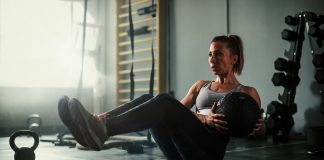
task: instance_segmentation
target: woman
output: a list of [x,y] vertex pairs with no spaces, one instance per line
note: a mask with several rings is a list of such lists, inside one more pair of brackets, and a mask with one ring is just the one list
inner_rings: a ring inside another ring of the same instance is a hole
[[[59,113],[62,120],[80,144],[95,150],[100,150],[108,137],[119,134],[149,129],[153,137],[165,156],[169,159],[223,159],[224,153],[229,140],[229,135],[226,134],[226,126],[227,122],[222,119],[225,115],[214,113],[216,102],[230,92],[243,92],[249,94],[260,105],[260,99],[256,90],[252,87],[241,85],[235,75],[240,75],[242,71],[244,62],[243,53],[243,49],[240,37],[234,35],[229,36],[218,36],[212,39],[208,55],[208,61],[213,74],[215,75],[215,80],[209,81],[199,80],[190,88],[188,93],[180,102],[166,94],[160,94],[155,97],[148,95],[144,95],[111,111],[98,115],[93,115],[86,111],[79,101],[75,99],[70,99],[66,96],[61,99],[59,103]],[[252,135],[262,132],[263,124],[261,117]],[[196,113],[189,111],[196,104]]]

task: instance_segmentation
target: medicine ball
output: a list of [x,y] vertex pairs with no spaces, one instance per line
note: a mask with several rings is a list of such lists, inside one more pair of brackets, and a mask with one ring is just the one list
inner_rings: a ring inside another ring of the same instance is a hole
[[226,131],[230,136],[235,137],[244,137],[251,133],[256,126],[256,124],[262,113],[257,103],[252,97],[245,93],[239,92],[233,92],[228,94],[220,100],[218,104],[219,104],[216,108],[215,112],[218,113],[226,115],[224,119],[228,124],[225,126],[229,129]]

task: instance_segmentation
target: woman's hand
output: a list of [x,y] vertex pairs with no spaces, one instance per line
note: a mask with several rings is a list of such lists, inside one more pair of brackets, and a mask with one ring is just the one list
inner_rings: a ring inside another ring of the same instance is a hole
[[261,119],[258,119],[258,121],[255,128],[254,128],[252,133],[257,134],[261,132],[263,130],[264,126],[264,122],[263,118],[259,118]]
[[[256,126],[250,134],[250,135],[255,136],[263,136],[265,133],[265,125],[263,117],[262,116],[258,119],[258,123],[257,121]],[[262,112],[260,113],[263,113],[263,108],[262,110],[261,108]]]
[[108,116],[108,112],[103,112],[105,113],[102,113],[98,115],[97,115],[93,113],[92,115],[98,120],[100,120],[106,118]]
[[208,125],[221,131],[227,131],[228,129],[229,128],[225,127],[227,124],[227,122],[221,119],[226,117],[225,116],[224,114],[219,114],[215,113],[215,110],[217,106],[215,101],[210,111],[209,110],[209,114],[205,116],[205,123]]

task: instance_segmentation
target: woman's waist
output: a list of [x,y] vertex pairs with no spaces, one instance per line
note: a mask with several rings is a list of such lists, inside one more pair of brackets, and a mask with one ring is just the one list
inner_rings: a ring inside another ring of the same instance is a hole
[[198,109],[197,112],[198,114],[207,115],[208,115],[209,111],[210,113],[211,108],[205,108],[203,109]]

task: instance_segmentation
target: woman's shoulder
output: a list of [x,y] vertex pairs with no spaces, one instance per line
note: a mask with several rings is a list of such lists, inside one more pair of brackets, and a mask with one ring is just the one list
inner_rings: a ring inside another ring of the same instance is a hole
[[211,82],[210,80],[198,80],[194,85],[198,86],[200,88],[205,85]]
[[193,85],[193,88],[195,88],[196,92],[200,92],[199,91],[202,87],[206,85],[210,82],[212,81],[204,80],[200,80],[196,81]]
[[257,92],[257,91],[254,87],[242,85],[241,88],[241,92],[247,93],[247,94],[255,92]]
[[253,98],[255,99],[259,106],[261,105],[259,104],[261,104],[259,95],[257,91],[254,87],[248,86],[242,86],[240,91],[249,95]]

